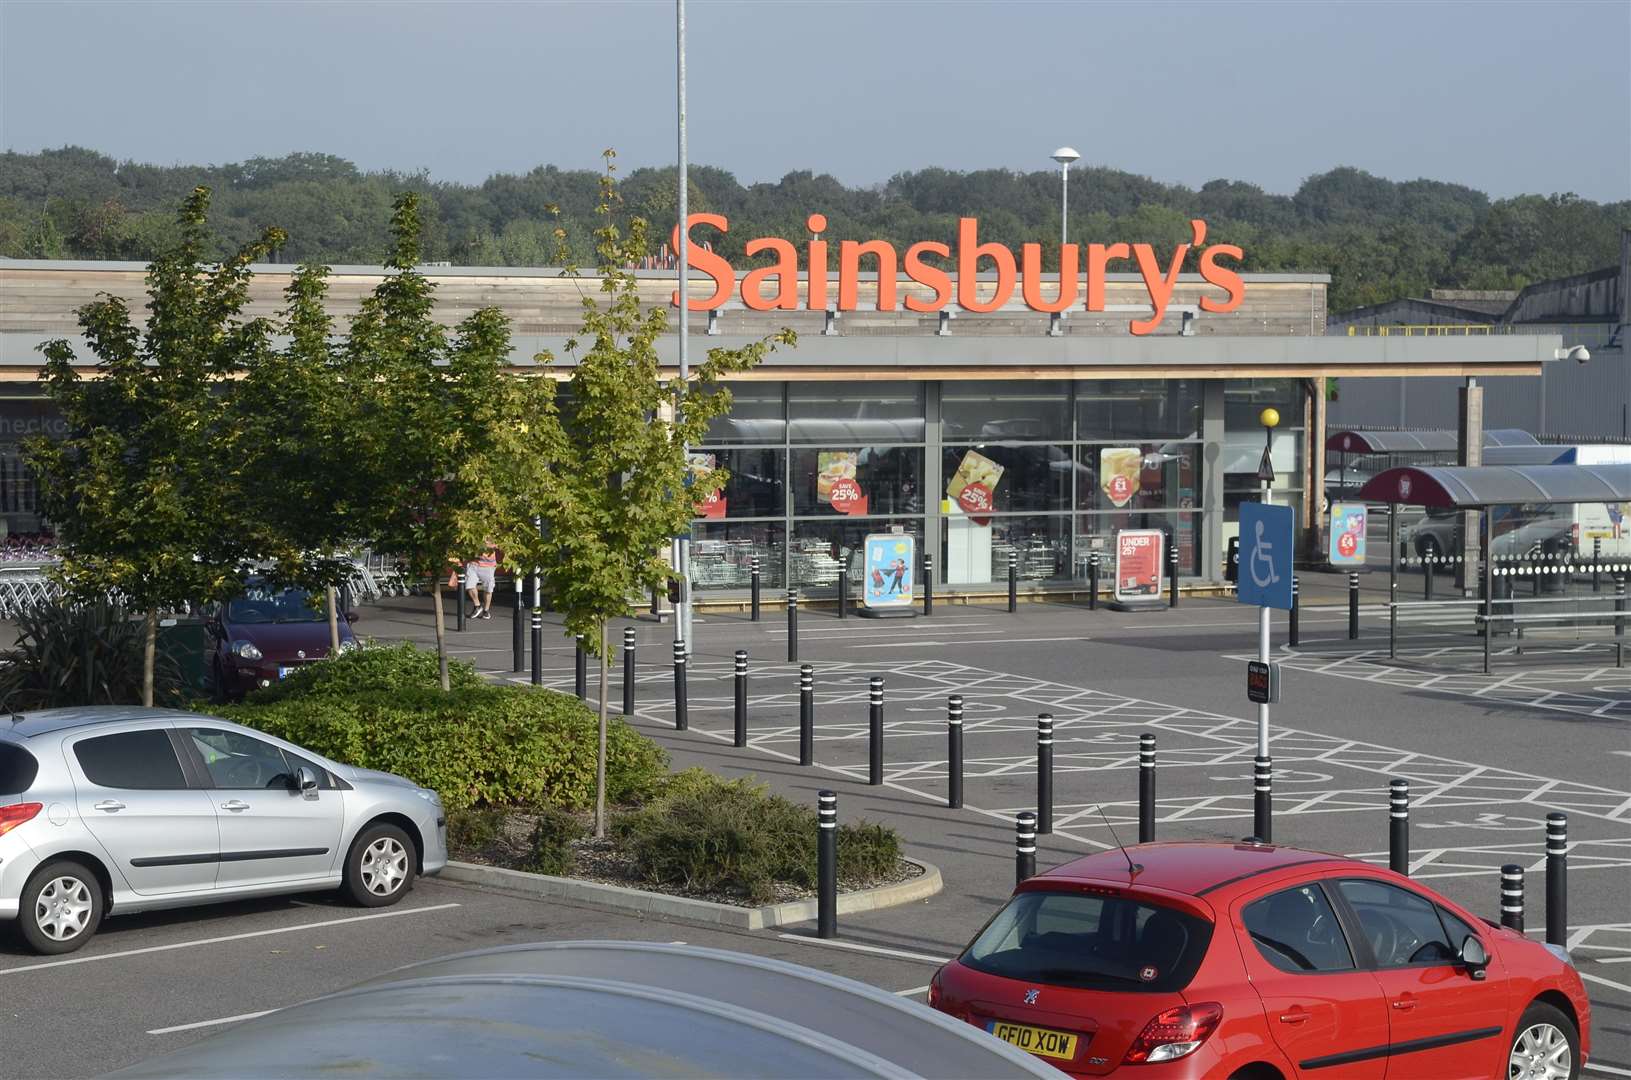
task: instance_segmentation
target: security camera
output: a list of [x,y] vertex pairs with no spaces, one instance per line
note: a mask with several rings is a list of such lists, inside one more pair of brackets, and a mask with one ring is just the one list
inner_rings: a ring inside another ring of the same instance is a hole
[[1572,359],[1576,362],[1583,365],[1590,361],[1591,355],[1588,349],[1583,346],[1576,346],[1565,349],[1561,348],[1554,351],[1554,358],[1558,360]]

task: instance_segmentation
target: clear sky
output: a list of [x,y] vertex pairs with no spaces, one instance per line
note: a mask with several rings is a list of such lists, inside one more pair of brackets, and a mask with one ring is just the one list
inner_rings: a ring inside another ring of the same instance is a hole
[[[757,182],[803,167],[865,185],[921,166],[1042,168],[1056,145],[1071,143],[1091,162],[1194,186],[1220,176],[1290,193],[1305,176],[1347,163],[1393,179],[1431,178],[1468,184],[1497,195],[1568,190],[1603,201],[1631,198],[1631,2],[1332,2],[1092,3],[965,0],[688,0],[691,158]],[[0,0],[0,132],[5,148],[26,151],[78,143],[126,160],[219,163],[301,150],[335,153],[370,169],[428,170],[433,177],[468,181],[543,164],[595,168],[600,149],[615,146],[625,167],[674,161],[674,5],[671,0],[575,2],[114,2]]]

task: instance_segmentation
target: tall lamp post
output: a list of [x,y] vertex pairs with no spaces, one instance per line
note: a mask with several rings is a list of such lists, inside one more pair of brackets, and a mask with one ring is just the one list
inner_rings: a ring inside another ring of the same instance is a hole
[[[1061,252],[1060,257],[1061,295],[1063,295],[1063,248],[1068,239],[1068,179],[1070,165],[1081,157],[1073,147],[1064,146],[1057,149],[1051,156],[1061,166]],[[1061,313],[1055,312],[1050,315],[1050,334],[1061,334]]]
[[[688,248],[688,179],[686,93],[686,33],[685,0],[676,0],[677,104],[677,217],[679,225],[679,241],[677,246],[678,344],[678,370],[681,400],[675,410],[683,409],[683,396],[688,385],[688,306],[689,253]],[[686,534],[675,539],[673,558],[679,581],[674,627],[676,640],[681,641],[687,654],[693,652],[690,568],[690,550],[691,530],[688,526]]]
[[[1274,475],[1272,456],[1272,443],[1274,431],[1280,421],[1278,410],[1268,406],[1260,412],[1260,422],[1265,430],[1265,445],[1258,469],[1258,477],[1262,484],[1261,502],[1266,505],[1270,502]],[[1263,603],[1258,610],[1258,660],[1266,665],[1270,662],[1271,648],[1270,607]],[[1258,742],[1257,755],[1260,760],[1268,758],[1270,706],[1266,703],[1258,703]]]

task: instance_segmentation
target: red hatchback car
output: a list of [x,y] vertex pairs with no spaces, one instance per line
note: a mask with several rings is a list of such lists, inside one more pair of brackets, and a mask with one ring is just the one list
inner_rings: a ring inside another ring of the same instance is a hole
[[1589,1052],[1589,1004],[1581,981],[1564,952],[1487,922],[1406,877],[1341,856],[1245,842],[1152,844],[1090,855],[1025,881],[959,957],[935,973],[929,1004],[1020,1046],[1075,1076],[1162,1080],[1278,1080],[1304,1076],[1321,1080],[1576,1080]]

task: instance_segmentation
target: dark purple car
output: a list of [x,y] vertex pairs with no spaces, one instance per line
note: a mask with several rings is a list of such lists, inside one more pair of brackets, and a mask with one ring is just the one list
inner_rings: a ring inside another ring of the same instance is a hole
[[[240,698],[251,689],[268,686],[299,666],[328,656],[330,649],[329,627],[321,596],[313,596],[303,589],[277,586],[253,577],[239,596],[210,610],[205,619],[210,634],[209,657],[216,696],[231,699]],[[339,624],[340,650],[344,652],[358,647],[350,624],[356,620],[356,612],[347,612]]]

